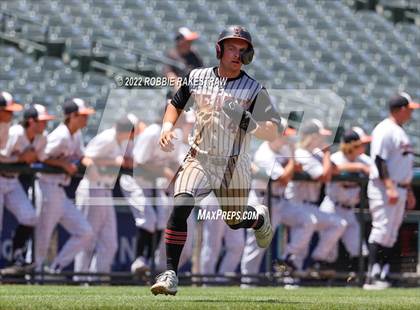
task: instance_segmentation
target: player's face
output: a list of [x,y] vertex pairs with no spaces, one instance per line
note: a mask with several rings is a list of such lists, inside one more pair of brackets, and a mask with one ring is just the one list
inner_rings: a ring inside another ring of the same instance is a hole
[[0,122],[9,123],[12,119],[13,113],[9,111],[4,110],[0,110]]
[[85,128],[87,125],[89,117],[88,115],[81,114],[77,114],[76,119],[77,123],[77,127],[81,129],[81,128]]
[[245,51],[248,47],[248,43],[243,40],[239,39],[228,39],[223,42],[223,56],[221,60],[221,64],[229,71],[239,71],[242,65],[241,60],[241,53]]
[[47,121],[45,120],[39,120],[35,123],[36,125],[36,134],[42,134],[45,130],[47,125]]

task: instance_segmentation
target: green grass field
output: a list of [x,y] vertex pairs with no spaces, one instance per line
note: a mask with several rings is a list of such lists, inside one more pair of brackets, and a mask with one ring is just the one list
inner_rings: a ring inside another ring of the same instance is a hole
[[179,291],[177,296],[152,296],[147,287],[117,287],[97,286],[91,287],[19,285],[0,285],[0,309],[139,309],[206,309],[210,308],[219,309],[369,309],[420,309],[420,289],[393,289],[377,292],[368,292],[355,288],[301,288],[293,290],[286,290],[282,288],[268,288],[242,289],[234,287],[200,288],[182,287]]

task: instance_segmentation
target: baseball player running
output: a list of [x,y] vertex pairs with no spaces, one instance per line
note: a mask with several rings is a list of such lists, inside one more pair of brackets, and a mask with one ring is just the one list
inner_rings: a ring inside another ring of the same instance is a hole
[[117,223],[115,210],[113,206],[113,188],[118,176],[118,172],[114,171],[107,172],[105,168],[114,167],[119,168],[123,166],[124,156],[127,147],[128,141],[134,137],[134,131],[137,124],[133,123],[128,116],[124,116],[117,121],[114,127],[105,130],[96,136],[87,144],[82,162],[87,168],[84,178],[81,182],[78,189],[78,204],[80,203],[82,211],[86,217],[93,230],[93,237],[85,248],[76,256],[75,263],[75,271],[80,272],[89,272],[110,273],[112,262],[118,247],[117,232]]
[[[294,142],[290,136],[295,134],[295,130],[291,128],[287,128],[283,135],[271,142],[265,142],[260,145],[254,156],[254,163],[259,170],[271,179],[271,216],[272,224],[274,228],[281,224],[289,226],[293,232],[284,252],[283,259],[297,256],[306,251],[314,231],[315,227],[310,213],[284,199],[284,193],[286,186],[293,177],[295,168],[294,149]],[[248,229],[244,252],[241,263],[241,270],[243,275],[258,274],[265,251],[257,246],[255,238]],[[257,201],[261,203],[267,199],[267,184],[265,180],[255,178],[252,182],[252,189],[250,193],[250,200]],[[244,277],[242,287],[247,287],[252,283],[252,279],[248,277]]]
[[[346,229],[347,224],[345,220],[334,214],[330,214],[323,212],[318,209],[318,202],[320,198],[322,183],[328,183],[331,179],[333,168],[330,159],[330,152],[328,148],[325,144],[325,136],[331,135],[331,131],[324,128],[322,122],[316,119],[313,119],[304,125],[301,131],[301,139],[295,152],[295,160],[302,165],[303,171],[307,173],[311,177],[312,181],[293,181],[289,183],[286,189],[285,195],[297,208],[301,208],[311,216],[313,226],[319,231],[325,231],[326,233],[322,234],[316,247],[312,254],[312,268],[317,269],[324,266],[328,259],[329,254]],[[301,269],[303,265],[303,261],[307,254],[308,247],[298,255],[287,255],[284,262],[294,268]],[[295,238],[300,239],[300,236],[293,236],[300,233],[298,229],[291,228],[291,239]]]
[[372,229],[368,240],[369,246],[369,263],[367,280],[363,289],[384,289],[390,286],[388,276],[390,269],[390,257],[391,251],[397,239],[398,231],[401,225],[405,208],[414,208],[416,203],[415,197],[410,184],[413,172],[413,147],[403,127],[410,119],[414,109],[420,108],[420,104],[414,102],[408,94],[403,92],[389,99],[390,116],[378,124],[373,131],[370,155],[373,162],[368,188],[369,208],[372,218]]
[[[39,161],[43,161],[45,158],[44,150],[46,145],[46,136],[44,132],[48,121],[56,118],[48,114],[44,106],[38,104],[34,104],[25,109],[22,122],[11,127],[6,145],[0,152],[3,157],[8,158],[8,162],[23,163],[30,164]],[[16,272],[23,271],[23,267],[25,263],[24,255],[26,243],[31,235],[37,219],[35,210],[18,179],[18,173],[10,173],[4,172],[1,176],[2,187],[5,191],[5,205],[15,216],[21,228],[16,230],[16,234],[13,239],[12,250],[12,261],[16,265],[9,269],[9,272]],[[18,231],[27,233],[18,235]]]
[[66,173],[49,174],[41,173],[39,177],[39,182],[40,194],[42,197],[38,223],[35,229],[35,261],[37,270],[43,268],[51,238],[53,231],[57,224],[61,224],[71,235],[50,266],[49,271],[54,272],[59,272],[72,262],[76,254],[88,245],[93,236],[92,228],[83,215],[74,205],[72,201],[65,194],[64,187],[70,183],[70,179],[77,171],[77,166],[75,162],[80,160],[83,156],[83,143],[82,134],[80,129],[86,127],[89,115],[95,113],[94,109],[87,107],[85,101],[79,98],[74,98],[67,101],[63,104],[64,120],[59,126],[48,135],[45,151],[46,157],[45,163],[49,165],[59,167],[63,169]]
[[[214,192],[223,211],[229,211],[230,217],[224,218],[231,229],[254,228],[258,245],[265,248],[271,243],[273,234],[267,208],[261,205],[255,206],[247,206],[250,183],[250,159],[247,153],[251,135],[264,140],[272,140],[276,138],[280,116],[271,102],[267,91],[255,80],[240,69],[252,61],[254,51],[250,33],[242,26],[230,26],[220,34],[216,46],[217,57],[220,61],[219,66],[192,70],[187,77],[188,83],[183,84],[170,102],[164,116],[161,136],[159,142],[162,149],[169,152],[173,149],[172,140],[176,138],[173,128],[180,114],[191,107],[195,110],[197,122],[190,142],[191,150],[179,170],[175,180],[174,199],[174,206],[166,227],[165,236],[167,259],[167,271],[158,276],[156,282],[151,288],[152,294],[176,294],[178,281],[177,274],[179,260],[187,235],[187,219],[195,205],[195,200]],[[233,217],[233,211],[240,216]]]
[[[336,182],[331,182],[326,185],[326,194],[323,201],[320,206],[320,210],[327,213],[335,213],[347,221],[347,227],[341,239],[352,260],[353,267],[360,253],[359,247],[360,233],[360,225],[354,213],[354,207],[360,203],[360,185],[355,182],[345,181]],[[358,173],[369,175],[371,163],[370,157],[364,153],[366,144],[371,141],[371,137],[366,135],[362,128],[358,127],[354,127],[344,133],[339,151],[331,155],[331,162],[335,165],[334,174],[338,174],[343,172]],[[338,246],[335,246],[329,256],[327,261],[331,263],[337,259],[338,255]],[[362,250],[362,255],[367,256],[367,246],[363,241]],[[321,231],[320,235],[326,234],[326,231]]]

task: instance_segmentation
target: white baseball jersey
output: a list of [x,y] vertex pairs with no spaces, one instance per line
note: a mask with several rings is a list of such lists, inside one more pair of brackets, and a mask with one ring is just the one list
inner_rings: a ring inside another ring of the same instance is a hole
[[[410,183],[412,178],[413,156],[413,147],[406,133],[403,128],[395,123],[391,119],[387,118],[378,124],[374,129],[372,133],[371,153],[371,158],[374,162],[377,155],[387,162],[386,163],[390,178],[394,181],[400,183]],[[372,169],[370,179],[379,179],[379,174],[376,165],[372,165]]]
[[[294,181],[289,183],[286,189],[285,195],[287,199],[297,202],[301,202],[305,201],[314,203],[318,201],[320,197],[320,191],[322,186],[322,182],[304,181]],[[322,150],[316,149],[311,152],[305,149],[299,148],[295,150],[295,158],[296,162],[302,164],[303,171],[309,174],[312,179],[316,179],[320,177],[323,173],[323,165],[322,161],[323,155]]]
[[[265,172],[266,175],[270,177],[274,180],[282,176],[284,172],[284,167],[287,163],[291,156],[291,152],[289,147],[284,144],[278,152],[273,151],[269,144],[269,142],[265,141],[259,147],[254,155],[253,161],[255,165],[256,165]],[[253,179],[251,185],[251,189],[260,189],[265,190],[267,187],[267,181],[263,180]],[[285,188],[277,183],[273,183],[272,188],[272,195],[282,196],[284,192]]]
[[[332,201],[351,206],[357,205],[360,201],[360,186],[356,182],[344,181],[338,182],[331,182],[327,184],[326,189],[326,193]],[[350,162],[343,153],[341,150],[331,155],[331,160],[336,166]],[[354,162],[358,162],[370,166],[372,162],[369,156],[362,154],[356,158]]]
[[[174,151],[170,152],[165,152],[158,146],[161,130],[161,126],[157,124],[151,124],[139,135],[134,144],[133,157],[136,164],[144,164],[151,163],[155,165],[167,166],[170,162],[182,163],[179,161],[182,151],[181,147],[182,143],[182,133],[180,130],[176,130],[177,140],[173,140],[174,147]],[[143,188],[152,188],[153,184],[150,180],[146,180],[140,176],[136,176],[137,183]]]
[[[61,159],[73,161],[77,161],[83,157],[84,151],[83,140],[81,131],[79,130],[72,135],[71,134],[68,128],[65,124],[62,123],[47,136],[47,144],[45,150],[46,158],[57,159]],[[56,183],[64,185],[69,185],[71,177],[64,173],[60,174],[40,174],[40,179],[45,182]]]
[[27,150],[27,149],[32,148],[37,154],[39,160],[42,161],[46,159],[46,156],[44,152],[47,140],[45,135],[36,135],[32,142],[30,141],[27,136],[24,128],[20,124],[16,124],[9,129],[7,142],[4,148],[0,150],[1,155],[8,158],[10,162],[17,162],[18,156]]
[[[93,159],[114,159],[119,156],[124,156],[127,148],[128,140],[125,140],[123,143],[119,144],[117,140],[117,133],[115,128],[111,128],[103,131],[93,138],[87,145],[84,152],[84,155]],[[117,174],[113,175],[109,174],[103,174],[89,173],[89,168],[86,177],[90,182],[99,182],[113,186],[117,177]]]

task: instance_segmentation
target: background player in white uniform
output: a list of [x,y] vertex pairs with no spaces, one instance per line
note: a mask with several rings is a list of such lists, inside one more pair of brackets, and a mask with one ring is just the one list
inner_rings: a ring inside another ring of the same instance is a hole
[[[360,239],[360,225],[354,213],[354,207],[360,203],[360,186],[357,182],[343,181],[331,182],[326,185],[326,194],[319,210],[329,213],[335,213],[347,221],[347,227],[341,239],[352,260],[351,264],[353,268],[360,253],[359,245]],[[359,127],[353,127],[343,134],[342,140],[339,151],[331,155],[331,160],[335,167],[334,174],[338,174],[343,172],[358,173],[369,175],[371,163],[370,157],[364,153],[366,144],[371,141],[371,137],[366,135],[364,131]],[[331,252],[327,261],[332,263],[338,258],[338,245]],[[365,257],[368,253],[366,243],[363,240],[362,253]],[[328,233],[321,230],[320,235]]]
[[[195,204],[195,198],[206,197],[212,190],[216,195],[223,211],[236,212],[240,217],[226,219],[226,223],[233,229],[254,227],[259,246],[266,247],[271,243],[273,233],[269,219],[268,209],[263,206],[248,206],[248,195],[250,183],[250,159],[247,152],[252,134],[260,139],[267,140],[274,139],[277,135],[279,116],[266,91],[260,84],[241,70],[242,64],[249,64],[252,60],[254,52],[250,33],[241,26],[230,26],[220,34],[216,47],[217,56],[220,60],[219,67],[195,69],[188,76],[189,82],[181,86],[169,105],[164,116],[162,132],[159,143],[165,151],[173,150],[174,125],[183,111],[193,106],[197,121],[191,143],[192,149],[178,173],[175,182],[174,206],[165,231],[165,240],[167,248],[167,271],[159,276],[151,289],[153,294],[176,294],[178,280],[176,274],[182,249],[187,237],[187,220]],[[246,210],[252,219],[243,219]]]
[[[122,175],[120,180],[121,190],[128,201],[132,211],[137,229],[137,256],[131,267],[133,273],[143,273],[150,269],[150,260],[155,253],[152,248],[154,242],[155,251],[158,247],[162,232],[166,224],[168,216],[168,198],[163,189],[167,187],[169,183],[173,179],[176,169],[179,165],[180,139],[176,145],[176,151],[169,153],[164,152],[155,145],[158,140],[162,129],[159,124],[151,124],[138,136],[134,143],[133,156],[134,166],[143,168],[146,173],[148,172],[160,181],[160,184],[155,183],[155,180],[146,177],[141,174],[133,177],[126,175]],[[177,135],[182,136],[180,129]]]
[[[19,112],[24,108],[19,104],[14,102],[12,95],[8,92],[2,91],[0,94],[0,150],[5,146],[7,140],[8,132],[11,122],[13,116],[13,112]],[[1,161],[1,156],[0,159]]]
[[[111,266],[118,247],[117,232],[117,222],[115,210],[113,204],[113,189],[118,176],[119,168],[123,166],[124,156],[128,142],[134,135],[135,125],[126,115],[117,121],[114,127],[105,130],[96,136],[87,144],[82,162],[87,168],[84,178],[81,182],[78,189],[78,203],[91,226],[93,231],[93,237],[87,246],[76,256],[75,263],[75,271],[80,272],[90,272],[109,273],[111,270]],[[114,170],[106,172],[106,168],[115,167]]]
[[[240,262],[245,243],[244,233],[243,229],[235,230],[230,229],[221,218],[214,220],[203,220],[203,231],[200,264],[200,274],[215,274],[216,272],[221,275],[235,273],[237,267]],[[209,212],[216,211],[220,208],[216,197],[212,193],[200,202],[201,208],[207,210]],[[216,266],[219,260],[222,249],[222,243],[224,243],[224,254],[221,260],[218,270],[216,270]],[[223,281],[225,278],[216,278],[215,280],[219,282]]]
[[410,120],[413,110],[420,108],[420,104],[413,102],[410,96],[406,93],[401,93],[389,99],[390,116],[377,125],[372,132],[371,157],[373,163],[368,186],[369,209],[372,216],[372,229],[368,240],[369,244],[369,260],[368,279],[364,286],[365,289],[381,289],[389,287],[388,275],[390,267],[390,256],[392,248],[397,240],[398,232],[403,218],[405,207],[414,208],[416,201],[410,184],[413,172],[413,148],[407,135],[403,128],[404,124]]
[[[332,249],[345,231],[347,225],[346,221],[334,214],[328,214],[318,209],[318,202],[320,198],[322,183],[328,183],[331,179],[333,168],[330,159],[330,152],[325,142],[325,136],[332,135],[330,131],[324,128],[322,122],[316,119],[312,119],[308,123],[304,124],[301,130],[301,138],[295,151],[295,160],[302,165],[303,171],[309,174],[313,181],[293,181],[289,183],[286,189],[285,195],[297,208],[301,208],[310,215],[316,230],[327,232],[320,237],[316,247],[311,256],[314,266],[318,266],[328,260],[328,256]],[[286,259],[292,261],[294,266],[301,268],[308,249],[307,249],[299,255],[295,255]],[[291,228],[291,238],[300,231]]]
[[[9,163],[21,163],[30,164],[39,161],[43,161],[45,157],[46,136],[44,132],[48,121],[56,118],[48,114],[44,106],[38,104],[34,104],[25,109],[22,122],[13,126],[9,129],[9,133],[7,142],[4,148],[0,150],[1,156],[7,158]],[[0,175],[0,182],[5,194],[4,197],[5,205],[11,213],[15,215],[21,229],[16,229],[16,234],[13,239],[12,250],[12,262],[17,265],[13,267],[17,273],[25,262],[23,255],[26,242],[31,235],[37,219],[35,210],[27,195],[18,179],[18,173],[9,173],[5,172]],[[29,233],[19,236],[18,233],[24,231]],[[2,218],[0,215],[0,222]]]
[[[254,155],[254,163],[265,176],[271,179],[272,200],[271,201],[271,220],[274,229],[282,223],[287,225],[294,231],[282,257],[284,262],[289,264],[294,268],[291,256],[297,256],[306,251],[314,231],[315,227],[310,213],[284,199],[284,191],[287,184],[292,179],[295,168],[294,149],[294,141],[289,137],[295,134],[295,130],[291,128],[287,128],[282,136],[271,142],[263,142]],[[265,250],[258,247],[255,238],[252,233],[248,230],[244,252],[241,263],[241,270],[244,275],[258,273]],[[261,179],[255,178],[252,183],[252,190],[250,194],[250,200],[255,200],[262,203],[267,201],[267,183],[265,178]],[[244,277],[243,282],[247,284],[252,282],[251,278]]]
[[93,235],[91,227],[83,215],[66,195],[63,187],[69,184],[70,180],[70,176],[75,174],[78,168],[75,162],[80,160],[83,156],[83,141],[80,129],[86,127],[89,115],[94,113],[93,109],[87,107],[85,101],[79,98],[74,98],[67,101],[63,104],[63,109],[65,120],[54,130],[47,136],[47,144],[45,152],[47,158],[44,162],[49,165],[62,168],[66,173],[50,174],[42,173],[39,177],[39,182],[40,194],[42,197],[38,223],[35,229],[35,262],[39,271],[45,262],[48,248],[53,231],[57,224],[61,224],[71,235],[50,266],[50,270],[59,272],[72,262],[76,254],[88,245]]

